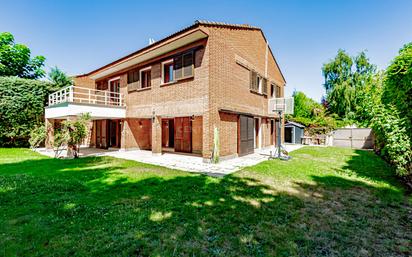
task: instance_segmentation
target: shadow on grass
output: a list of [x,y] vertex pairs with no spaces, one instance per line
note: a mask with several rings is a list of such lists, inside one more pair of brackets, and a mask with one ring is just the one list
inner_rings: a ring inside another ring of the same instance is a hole
[[[392,206],[372,193],[379,189],[363,183],[336,177],[314,177],[315,184],[295,183],[296,192],[282,192],[251,177],[227,176],[221,179],[183,173],[161,177],[154,172],[164,168],[136,163],[134,168],[113,159],[96,157],[77,160],[63,160],[45,159],[0,165],[0,206],[2,210],[0,232],[0,249],[4,249],[4,255],[105,256],[230,256],[345,255],[354,255],[399,256],[409,252],[405,240],[412,239],[410,225],[404,222],[408,212],[399,204]],[[122,175],[127,168],[134,173],[143,171],[155,174],[135,179]]]
[[345,166],[342,169],[344,173],[351,175],[355,175],[359,177],[365,178],[377,182],[383,182],[396,187],[400,187],[401,184],[395,175],[395,172],[392,167],[372,151],[360,150],[354,150],[354,155],[347,161]]

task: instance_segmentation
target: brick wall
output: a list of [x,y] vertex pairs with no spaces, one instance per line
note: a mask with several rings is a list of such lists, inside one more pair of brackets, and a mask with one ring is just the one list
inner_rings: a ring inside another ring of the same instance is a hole
[[[256,71],[261,75],[268,78],[268,95],[270,95],[270,83],[275,83],[279,85],[283,88],[285,82],[277,66],[268,49],[268,53],[266,53],[266,42],[260,31],[256,30],[231,29],[219,27],[208,27],[210,55],[209,60],[209,68],[210,72],[209,83],[209,126],[205,128],[210,135],[213,135],[213,128],[215,124],[219,127],[220,132],[221,152],[221,156],[228,155],[237,154],[237,147],[234,147],[236,141],[237,146],[238,134],[234,133],[237,122],[228,122],[226,116],[219,114],[219,110],[229,110],[241,113],[247,113],[253,116],[259,116],[268,117],[268,98],[262,95],[250,92],[249,86],[250,84],[250,68]],[[262,119],[262,147],[270,145],[270,124],[266,119]],[[212,149],[213,141],[209,140],[208,145],[208,149]],[[266,65],[266,56],[268,57]]]
[[223,113],[219,113],[220,119],[220,127],[219,131],[220,145],[220,155],[223,156],[232,155],[237,153],[238,145],[238,123],[239,115],[233,114]]
[[123,119],[122,128],[121,149],[137,149],[146,150],[151,149],[151,140],[152,126],[151,119],[144,119],[128,118],[124,120]]
[[72,78],[73,80],[73,84],[76,86],[87,88],[95,88],[95,81],[87,76],[86,75],[82,75],[80,76],[76,76]]
[[202,116],[196,116],[192,122],[192,152],[195,153],[202,153],[203,135],[203,124],[202,126],[203,121]]

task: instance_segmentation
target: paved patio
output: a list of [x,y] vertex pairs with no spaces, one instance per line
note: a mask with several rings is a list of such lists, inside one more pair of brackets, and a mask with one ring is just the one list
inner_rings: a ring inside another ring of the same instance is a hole
[[[164,153],[161,155],[153,155],[151,151],[139,150],[124,151],[120,150],[107,150],[92,148],[82,148],[79,154],[83,157],[88,156],[111,156],[117,158],[125,159],[145,163],[157,165],[174,169],[206,174],[212,176],[223,176],[237,171],[245,167],[255,165],[263,161],[268,160],[271,151],[275,153],[275,148],[266,148],[252,154],[240,157],[222,161],[217,164],[205,163],[202,157],[196,156],[173,153]],[[40,153],[54,158],[54,151],[43,149],[36,150]],[[285,145],[286,150],[289,152],[296,150],[304,146],[301,145]],[[62,156],[66,156],[64,152]]]

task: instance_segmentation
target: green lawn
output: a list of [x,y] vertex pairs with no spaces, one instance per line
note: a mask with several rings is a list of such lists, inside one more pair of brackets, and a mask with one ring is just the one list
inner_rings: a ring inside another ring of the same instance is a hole
[[214,178],[145,164],[106,157],[86,158],[75,160],[57,160],[44,157],[26,149],[0,149],[0,256],[160,256],[401,256],[412,256],[412,202],[405,190],[392,174],[391,168],[371,152],[334,148],[316,148],[306,147],[292,153],[293,159],[288,162],[276,160],[267,161],[223,178]]

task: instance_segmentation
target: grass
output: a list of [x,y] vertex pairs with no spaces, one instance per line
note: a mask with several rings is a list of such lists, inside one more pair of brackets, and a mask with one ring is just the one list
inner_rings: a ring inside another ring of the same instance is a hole
[[292,153],[293,159],[288,162],[273,160],[264,162],[223,178],[215,178],[129,161],[106,157],[85,158],[74,160],[61,160],[46,158],[26,149],[0,149],[0,255],[13,256],[233,256],[407,256],[412,254],[412,204],[409,195],[393,175],[391,168],[371,152],[336,148],[316,148],[306,147]]

